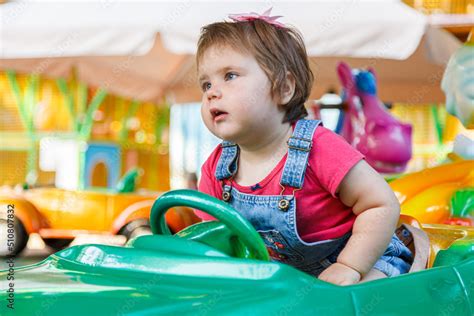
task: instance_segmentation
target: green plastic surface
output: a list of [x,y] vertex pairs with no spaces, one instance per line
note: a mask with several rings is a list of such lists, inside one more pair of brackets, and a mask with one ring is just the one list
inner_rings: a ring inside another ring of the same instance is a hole
[[467,188],[460,190],[456,191],[451,198],[450,203],[451,216],[458,217],[465,217],[474,218],[474,188],[470,187],[471,188]]
[[[126,247],[99,245],[83,245],[70,247],[54,254],[37,264],[14,268],[14,310],[7,309],[7,271],[0,271],[2,285],[0,315],[331,315],[474,315],[474,259],[471,253],[472,243],[455,242],[445,255],[448,259],[435,268],[410,274],[345,287],[329,284],[284,264],[259,260],[233,257],[206,244],[185,238],[196,232],[192,229],[180,237],[160,235],[142,236],[130,241]],[[215,233],[220,231],[227,235],[231,230],[221,229],[222,223],[204,223],[211,225]],[[212,208],[213,200],[205,198],[202,202]],[[155,213],[153,222],[158,223],[162,215]],[[171,203],[157,204],[162,211]],[[200,195],[191,194],[190,199],[201,199]],[[161,231],[154,225],[154,233]],[[220,204],[213,207],[221,208]]]
[[455,264],[458,262],[468,259],[474,260],[474,245],[472,240],[458,240],[451,244],[449,248],[444,250],[440,250],[437,255],[433,264],[434,267],[442,266],[446,266]]
[[124,174],[124,175],[119,181],[116,186],[116,189],[118,193],[130,193],[135,191],[136,187],[136,182],[139,175],[139,169],[137,168],[132,168]]

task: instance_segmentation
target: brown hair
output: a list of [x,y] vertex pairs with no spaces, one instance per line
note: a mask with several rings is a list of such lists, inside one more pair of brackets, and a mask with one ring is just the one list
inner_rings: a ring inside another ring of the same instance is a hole
[[289,27],[284,28],[275,26],[261,20],[241,22],[220,22],[207,25],[201,29],[196,58],[198,64],[206,50],[214,46],[228,45],[233,48],[240,51],[246,51],[252,54],[271,82],[271,92],[272,96],[281,94],[286,77],[288,71],[295,77],[295,93],[288,103],[279,105],[285,112],[284,122],[292,123],[308,115],[304,105],[310,93],[314,78],[313,74],[310,68],[304,43],[301,35],[297,30]]

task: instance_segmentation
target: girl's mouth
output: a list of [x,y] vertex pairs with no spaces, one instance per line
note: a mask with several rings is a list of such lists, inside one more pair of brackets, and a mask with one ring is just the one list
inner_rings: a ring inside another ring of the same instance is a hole
[[212,109],[214,110],[211,110],[211,114],[214,121],[216,122],[224,119],[228,114],[227,112],[221,111],[216,109]]

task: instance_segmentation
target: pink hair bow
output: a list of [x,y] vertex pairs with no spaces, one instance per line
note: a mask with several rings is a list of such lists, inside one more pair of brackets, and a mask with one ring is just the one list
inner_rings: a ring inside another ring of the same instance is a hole
[[231,14],[230,13],[229,18],[236,22],[262,20],[270,24],[274,25],[278,27],[285,28],[285,25],[275,20],[283,16],[270,16],[270,15],[272,8],[270,8],[260,15],[260,14],[253,12],[248,13],[244,14]]

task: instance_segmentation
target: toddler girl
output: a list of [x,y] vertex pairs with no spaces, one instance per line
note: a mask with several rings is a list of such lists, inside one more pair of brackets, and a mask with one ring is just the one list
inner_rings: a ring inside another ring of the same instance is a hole
[[[302,38],[297,31],[278,22],[266,12],[263,16],[255,14],[231,16],[233,21],[216,23],[204,26],[198,43],[197,60],[199,81],[203,92],[201,113],[205,124],[212,133],[223,140],[203,165],[199,190],[227,202],[249,220],[262,237],[273,259],[293,266],[328,282],[345,285],[382,277],[399,275],[409,270],[412,257],[410,252],[394,234],[399,215],[399,203],[385,180],[365,162],[363,156],[338,135],[323,127],[320,121],[303,119],[307,114],[304,104],[308,97],[313,83],[313,77]],[[205,220],[213,218],[199,211],[199,216]]]

